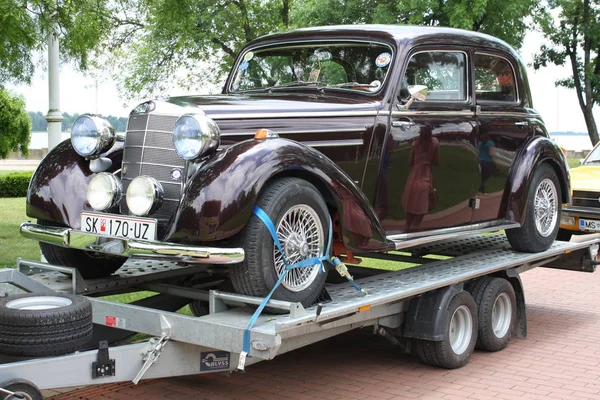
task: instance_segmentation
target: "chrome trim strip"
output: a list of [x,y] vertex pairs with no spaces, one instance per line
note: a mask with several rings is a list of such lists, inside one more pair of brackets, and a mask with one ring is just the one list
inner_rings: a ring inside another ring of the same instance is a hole
[[568,207],[563,207],[562,209],[563,215],[567,214],[571,216],[575,216],[579,217],[583,215],[600,216],[600,208],[596,209],[587,207],[575,207],[572,206]]
[[141,175],[142,175],[142,167],[144,159],[144,149],[147,137],[148,127],[150,120],[150,115],[148,115],[146,121],[146,126],[144,132],[143,146],[142,149],[140,157],[140,166],[138,176]]
[[[285,135],[300,134],[309,134],[332,133],[340,133],[359,132],[363,132],[367,129],[361,128],[350,128],[348,129],[321,129],[309,130],[287,131],[274,131],[281,136]],[[221,137],[234,136],[254,136],[256,132],[228,132],[224,133],[221,133]]]
[[149,165],[166,167],[175,168],[184,168],[184,166],[176,165],[171,165],[155,163],[145,162],[141,163],[135,162],[124,162],[121,164],[134,165]]
[[528,118],[532,118],[539,117],[539,115],[534,115],[526,113],[510,112],[505,112],[485,111],[481,111],[476,114],[479,116],[504,116],[509,117]]
[[349,139],[347,140],[336,140],[314,141],[306,141],[298,142],[307,146],[315,148],[322,147],[332,147],[355,146],[362,146],[365,142],[361,139]]
[[400,117],[415,116],[413,117],[422,116],[470,116],[475,117],[477,113],[470,111],[392,111],[392,117]]
[[230,114],[212,114],[214,115],[207,114],[208,117],[214,120],[239,119],[262,119],[285,118],[311,118],[334,117],[355,117],[372,116],[374,117],[378,115],[378,110],[370,110],[368,111],[333,111],[311,112],[290,112],[274,113]]
[[452,238],[465,235],[488,232],[496,230],[516,228],[520,227],[519,223],[501,220],[503,221],[496,221],[480,223],[456,227],[440,229],[433,231],[412,233],[407,233],[387,236],[387,239],[394,242],[396,250],[428,243]]
[[[190,263],[213,264],[231,264],[243,261],[245,257],[243,248],[219,248],[184,245],[166,242],[148,241],[97,235],[68,228],[43,226],[31,223],[23,223],[20,227],[20,232],[23,237],[68,248],[72,248],[114,255],[151,259],[161,259],[179,261]],[[107,251],[107,247],[101,245],[108,241],[117,242],[122,246],[110,246],[111,251]]]

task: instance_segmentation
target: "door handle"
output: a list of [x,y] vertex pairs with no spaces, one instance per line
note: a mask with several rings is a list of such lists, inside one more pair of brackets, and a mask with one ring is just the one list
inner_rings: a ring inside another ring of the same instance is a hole
[[514,125],[516,126],[525,127],[529,125],[529,122],[527,121],[516,121]]
[[408,120],[399,120],[397,121],[392,121],[392,126],[395,127],[405,128],[409,128],[415,125],[415,122]]

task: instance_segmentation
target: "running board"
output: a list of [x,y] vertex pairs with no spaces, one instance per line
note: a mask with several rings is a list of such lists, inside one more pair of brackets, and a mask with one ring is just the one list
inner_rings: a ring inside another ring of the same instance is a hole
[[[388,236],[387,239],[395,243],[395,250],[398,250],[418,246],[429,243],[456,238],[462,236],[464,236],[520,227],[520,224],[513,222],[507,222],[503,221],[496,223],[488,223],[438,230],[437,233],[425,232],[421,232],[413,234],[401,234]],[[419,237],[414,236],[419,235]]]

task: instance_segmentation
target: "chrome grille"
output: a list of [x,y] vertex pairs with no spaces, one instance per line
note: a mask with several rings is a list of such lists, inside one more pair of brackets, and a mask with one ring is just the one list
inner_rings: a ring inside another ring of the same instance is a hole
[[[159,220],[159,231],[165,224],[171,217],[178,206],[183,182],[171,180],[171,172],[176,168],[180,168],[182,172],[181,176],[185,178],[185,161],[178,156],[172,145],[172,132],[178,116],[150,115],[132,115],[129,120],[124,146],[122,175],[123,191],[126,192],[128,186],[135,177],[142,175],[151,176],[160,182],[164,190],[164,201],[160,208],[150,216]],[[121,214],[130,214],[124,198],[120,205]]]
[[595,208],[600,208],[600,192],[588,191],[580,191],[574,190],[573,195],[572,202],[574,206],[588,207]]

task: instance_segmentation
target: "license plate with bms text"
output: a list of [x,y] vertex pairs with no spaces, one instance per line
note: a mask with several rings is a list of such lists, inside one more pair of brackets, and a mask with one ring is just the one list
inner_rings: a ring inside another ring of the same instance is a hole
[[156,230],[157,222],[155,219],[143,218],[138,218],[126,216],[104,214],[88,213],[85,212],[81,214],[81,231],[97,234],[145,240],[156,240]]

